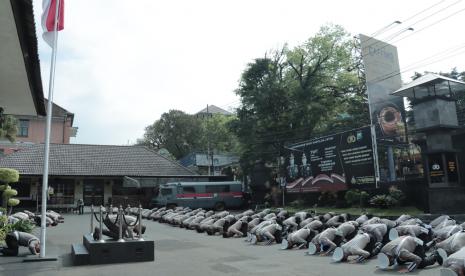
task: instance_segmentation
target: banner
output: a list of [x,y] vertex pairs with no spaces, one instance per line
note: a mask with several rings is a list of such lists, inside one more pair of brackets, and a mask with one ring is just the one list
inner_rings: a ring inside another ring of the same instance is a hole
[[337,191],[346,190],[350,187],[366,186],[374,186],[375,182],[375,178],[373,162],[373,152],[370,126],[337,134],[314,139],[290,146],[288,149],[285,165],[286,173],[286,189],[288,193],[307,192]]
[[406,143],[405,114],[404,102],[402,97],[389,95],[402,86],[397,50],[395,46],[361,34],[360,37],[363,63],[364,63],[370,115],[372,123],[376,128],[376,136],[378,141],[385,144],[391,144]]

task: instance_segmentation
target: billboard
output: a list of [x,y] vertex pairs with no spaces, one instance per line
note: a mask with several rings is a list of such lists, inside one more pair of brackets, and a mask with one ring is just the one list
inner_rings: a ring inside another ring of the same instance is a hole
[[365,70],[366,81],[371,122],[375,127],[377,140],[386,144],[397,144],[406,142],[404,98],[390,95],[390,93],[395,91],[402,86],[397,50],[395,46],[373,38],[361,34],[360,37],[362,57]]
[[288,149],[288,153],[285,164],[286,174],[286,190],[291,193],[310,192],[335,191],[347,190],[350,186],[355,187],[371,185],[374,186],[375,182],[371,133],[370,127],[365,127],[333,135],[318,138],[292,145]]

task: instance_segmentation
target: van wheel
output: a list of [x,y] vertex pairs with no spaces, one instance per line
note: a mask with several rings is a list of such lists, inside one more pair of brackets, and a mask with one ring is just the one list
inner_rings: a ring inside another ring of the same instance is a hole
[[169,209],[175,209],[177,205],[175,204],[167,204],[166,208]]
[[214,207],[215,210],[218,211],[223,211],[225,208],[225,204],[222,202],[217,202]]

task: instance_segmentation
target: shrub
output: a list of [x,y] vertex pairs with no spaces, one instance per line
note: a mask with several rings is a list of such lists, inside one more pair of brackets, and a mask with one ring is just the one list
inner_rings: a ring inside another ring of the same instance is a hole
[[367,192],[358,190],[359,189],[353,189],[348,191],[347,191],[344,197],[347,203],[351,206],[358,206],[362,207],[362,206],[366,205],[367,202],[369,198],[369,194]]
[[31,222],[26,220],[21,220],[13,224],[12,225],[11,227],[14,232],[14,230],[18,231],[30,233],[34,229],[35,225]]
[[403,192],[395,186],[391,186],[389,189],[389,196],[396,200],[398,202],[395,204],[400,204],[405,200],[405,196]]
[[4,185],[0,185],[0,189],[3,193],[2,192],[3,207],[5,208],[9,206],[12,207],[18,205],[20,201],[17,199],[12,198],[12,197],[17,195],[17,191],[13,189],[8,184],[18,182],[19,178],[19,173],[17,170],[5,168],[0,168],[0,182]]
[[397,204],[397,201],[389,195],[377,195],[373,197],[372,197],[370,201],[370,204],[374,205],[375,207],[382,208],[387,208]]
[[295,200],[290,203],[290,206],[295,208],[302,207],[304,205],[304,201],[299,199]]

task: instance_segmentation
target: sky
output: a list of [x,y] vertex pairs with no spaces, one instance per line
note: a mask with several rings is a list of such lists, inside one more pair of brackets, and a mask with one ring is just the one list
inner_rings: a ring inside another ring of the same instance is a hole
[[[163,113],[175,109],[193,114],[210,104],[229,110],[241,104],[234,91],[238,86],[241,73],[253,59],[263,57],[267,51],[281,47],[286,43],[291,47],[299,45],[315,34],[321,26],[330,23],[341,25],[354,36],[360,33],[370,35],[398,20],[404,22],[375,37],[397,45],[403,81],[407,82],[414,71],[448,71],[455,66],[460,71],[465,71],[465,38],[462,33],[465,22],[465,0],[399,0],[383,1],[333,0],[319,1],[297,0],[172,0],[168,1],[150,0],[65,0],[65,29],[59,34],[54,96],[54,102],[75,114],[74,125],[79,128],[76,138],[71,139],[71,143],[125,145],[134,143],[143,136],[144,128],[160,118]],[[42,0],[33,0],[39,44],[39,53],[44,92],[47,98],[48,90],[51,50],[41,38],[41,28]],[[409,27],[416,29],[403,33],[390,41],[389,36]]]

